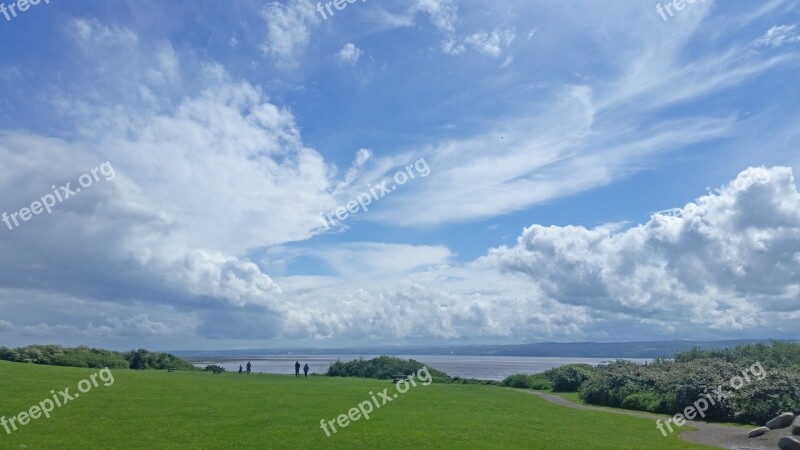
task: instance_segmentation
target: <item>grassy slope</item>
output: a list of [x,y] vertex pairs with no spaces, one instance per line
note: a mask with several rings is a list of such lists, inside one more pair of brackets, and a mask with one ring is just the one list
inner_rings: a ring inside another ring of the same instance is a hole
[[[386,381],[316,377],[305,379],[272,375],[249,375],[115,370],[115,385],[96,388],[54,412],[50,419],[40,418],[9,436],[0,427],[0,448],[123,448],[127,447],[148,448],[316,448],[326,446],[342,448],[506,448],[678,449],[703,448],[680,441],[673,436],[664,439],[649,420],[557,407],[528,394],[494,387],[451,385],[419,386],[372,413],[368,421],[361,419],[327,439],[319,424],[320,419],[332,419],[368,398],[368,391],[380,391],[392,385]],[[48,397],[51,389],[76,391],[78,382],[95,370],[13,364],[0,361],[0,416],[10,416],[27,409]]]
[[[566,399],[579,404],[587,404],[581,400],[579,392],[560,393],[559,392],[543,391]],[[726,426],[735,428],[739,428],[745,430],[752,430],[754,427],[754,425],[746,425],[733,423],[717,422],[712,422],[718,425]],[[637,411],[635,410],[630,410],[622,408],[618,408],[625,411]]]

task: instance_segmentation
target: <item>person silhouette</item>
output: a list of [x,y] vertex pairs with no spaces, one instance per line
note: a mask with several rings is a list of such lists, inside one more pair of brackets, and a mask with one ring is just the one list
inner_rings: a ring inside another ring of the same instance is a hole
[[300,368],[301,366],[299,362],[300,361],[296,361],[295,366],[295,376],[298,377],[299,377]]
[[246,365],[246,373],[249,374],[251,373],[251,363],[249,360],[248,363]]
[[303,368],[304,374],[306,378],[310,369],[308,364],[306,363],[304,367]]
[[238,373],[241,373],[239,374],[243,373],[243,368],[241,364],[239,367]]

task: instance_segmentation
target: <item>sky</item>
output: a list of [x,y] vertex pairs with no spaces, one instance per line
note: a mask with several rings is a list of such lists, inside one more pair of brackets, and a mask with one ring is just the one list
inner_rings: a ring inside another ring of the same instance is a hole
[[800,1],[658,3],[637,1],[427,0],[338,2],[329,6],[306,0],[211,2],[52,0],[22,7],[5,0],[0,18],[0,346],[52,343],[112,348],[203,349],[409,345],[697,339],[800,338],[800,196],[795,175],[800,173],[800,83]]

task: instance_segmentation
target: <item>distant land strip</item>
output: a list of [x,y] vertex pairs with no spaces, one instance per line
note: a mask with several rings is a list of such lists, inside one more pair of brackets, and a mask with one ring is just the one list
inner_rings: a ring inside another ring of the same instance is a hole
[[765,344],[777,340],[763,339],[741,340],[698,341],[688,340],[633,342],[587,342],[565,343],[549,342],[511,345],[458,345],[418,346],[383,346],[340,348],[286,348],[208,351],[194,350],[170,351],[170,353],[187,358],[253,356],[300,355],[443,355],[468,356],[558,357],[599,358],[654,358],[661,357],[670,358],[676,353],[698,348],[703,350],[729,348],[741,345],[761,343]]

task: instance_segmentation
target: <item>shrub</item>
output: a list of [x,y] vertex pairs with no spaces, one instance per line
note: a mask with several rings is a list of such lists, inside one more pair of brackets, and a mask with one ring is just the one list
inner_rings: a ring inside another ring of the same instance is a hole
[[552,384],[552,388],[554,392],[576,392],[580,390],[582,384],[591,378],[594,369],[589,364],[571,364],[554,368],[544,372],[542,375],[548,379]]
[[735,413],[734,421],[762,425],[780,413],[785,412],[800,413],[800,374],[773,369],[764,380],[747,384],[733,395],[729,400]]
[[475,385],[485,385],[502,386],[502,382],[491,380],[485,380],[470,378],[462,378],[457,376],[452,378],[446,377],[433,377],[433,382],[443,384],[452,384]]
[[[714,402],[704,413],[704,420],[762,424],[773,417],[785,411],[800,412],[800,345],[786,342],[774,342],[770,345],[759,344],[742,346],[730,349],[708,351],[695,349],[691,351],[677,354],[674,361],[658,359],[651,363],[642,365],[620,361],[594,368],[591,377],[582,383],[580,390],[581,398],[586,403],[672,414],[681,412],[710,393],[716,401],[715,392],[720,386],[728,394],[726,399]],[[742,379],[743,386],[737,390],[730,385],[737,377]],[[549,373],[551,381],[564,374],[555,369]],[[742,375],[747,368],[748,375]]]
[[[326,375],[331,376],[389,379],[398,374],[409,375],[416,373],[426,365],[414,360],[403,360],[398,358],[386,356],[382,356],[369,360],[360,359],[347,362],[337,361],[331,364]],[[434,381],[440,382],[444,379],[449,381],[450,377],[446,374],[435,369],[427,368]]]
[[167,353],[151,352],[145,349],[127,351],[124,355],[125,359],[127,360],[131,369],[150,369],[163,370],[173,368],[184,370],[191,370],[195,369],[194,365],[173,355]]
[[127,368],[140,369],[146,368],[165,369],[173,367],[178,369],[191,370],[196,369],[192,364],[173,355],[165,353],[154,353],[143,349],[128,352],[124,354],[118,352],[83,346],[72,348],[66,348],[56,345],[33,345],[12,350],[4,347],[0,347],[0,360],[47,365],[93,368],[103,368],[107,367],[113,369]]
[[502,381],[502,385],[508,387],[526,389],[531,389],[531,385],[530,383],[529,376],[524,374],[515,374],[507,377]]
[[204,372],[205,371],[224,372],[226,372],[225,371],[224,367],[217,365],[211,364],[213,365],[208,365],[204,368]]
[[529,380],[531,389],[536,390],[552,390],[553,386],[549,379],[545,376],[541,374],[537,374],[529,376]]
[[548,379],[541,374],[532,375],[520,374],[515,374],[507,377],[499,384],[506,387],[526,389],[543,390],[548,390],[552,389],[552,385]]
[[623,401],[622,406],[623,408],[635,410],[644,411],[655,413],[661,411],[661,398],[652,392],[637,392],[627,396]]

